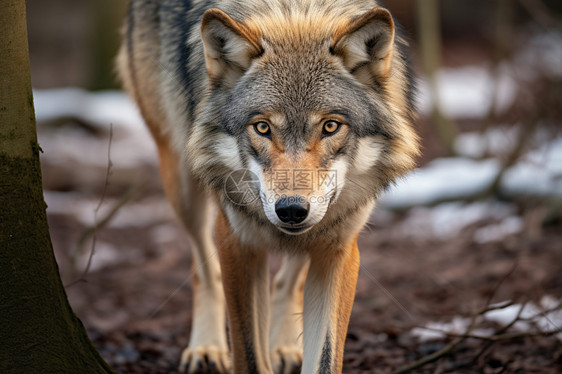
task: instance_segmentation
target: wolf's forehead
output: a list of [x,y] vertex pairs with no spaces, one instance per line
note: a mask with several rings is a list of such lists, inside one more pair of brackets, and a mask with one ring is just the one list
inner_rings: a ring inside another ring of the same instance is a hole
[[318,103],[327,104],[330,94],[340,86],[336,81],[341,80],[341,64],[330,52],[333,35],[338,29],[347,25],[352,16],[351,14],[338,14],[322,9],[315,11],[313,6],[299,8],[296,4],[294,9],[283,12],[272,11],[264,16],[258,16],[248,21],[249,27],[255,31],[261,41],[264,52],[257,63],[255,73],[256,83],[278,104],[284,105],[313,107]]
[[324,113],[337,111],[345,109],[355,112],[361,112],[361,108],[355,108],[366,100],[360,89],[346,73],[330,60],[330,56],[323,56],[319,53],[295,53],[291,55],[277,55],[257,63],[239,84],[233,95],[240,108],[246,108],[246,112],[274,112],[283,113],[289,121],[293,118],[303,119],[308,117],[311,113]]
[[273,60],[259,62],[242,79],[232,93],[230,103],[239,110],[249,113],[283,113],[290,115],[302,116],[308,112],[324,110],[332,106],[337,96],[336,91],[341,91],[343,85],[336,83],[337,77],[332,74],[329,68],[319,61],[306,61],[306,56],[299,58],[277,58]]
[[283,113],[287,124],[300,123],[314,113],[339,111],[343,109],[360,114],[366,105],[364,95],[349,73],[343,67],[340,60],[329,52],[334,30],[341,26],[339,22],[347,23],[350,18],[327,15],[295,14],[290,16],[268,17],[260,18],[253,23],[249,22],[250,28],[258,28],[264,52],[240,82],[232,97],[233,105],[235,101],[238,113]]

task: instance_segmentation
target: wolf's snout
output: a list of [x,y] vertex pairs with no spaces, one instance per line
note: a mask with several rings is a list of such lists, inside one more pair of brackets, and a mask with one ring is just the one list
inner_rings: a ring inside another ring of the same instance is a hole
[[275,205],[275,211],[278,217],[281,221],[285,223],[296,224],[300,223],[304,221],[308,215],[309,210],[310,206],[304,197],[298,196],[292,196],[288,197],[283,197],[278,200]]

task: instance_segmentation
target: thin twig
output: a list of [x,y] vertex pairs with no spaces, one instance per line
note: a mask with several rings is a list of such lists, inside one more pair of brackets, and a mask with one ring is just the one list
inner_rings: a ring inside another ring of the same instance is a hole
[[78,280],[74,281],[64,287],[70,287],[83,280],[90,268],[92,259],[95,253],[96,239],[96,231],[99,226],[97,223],[97,215],[104,202],[107,191],[109,185],[109,181],[113,164],[111,158],[111,151],[113,136],[113,124],[110,122],[107,156],[107,165],[104,186],[100,200],[97,206],[94,210],[94,224],[92,230],[86,230],[87,233],[82,235],[76,246],[69,252],[72,260],[72,272],[74,272],[76,268],[76,259],[79,250],[81,250],[85,238],[91,235],[93,236],[91,249],[86,268],[82,275]]
[[[424,357],[417,361],[405,367],[399,369],[391,373],[394,374],[401,374],[408,373],[415,369],[419,368],[437,360],[453,352],[456,347],[467,338],[462,337],[458,337],[446,346],[440,350]],[[469,334],[473,329],[475,325],[477,317],[480,315],[478,314],[474,314],[469,325],[465,334]]]
[[501,168],[496,175],[493,181],[481,193],[479,199],[500,194],[500,188],[501,182],[506,172],[522,157],[531,137],[534,133],[539,121],[538,119],[534,119],[521,127],[520,126],[519,135],[517,142],[511,151],[507,156]]
[[113,136],[113,124],[110,123],[107,156],[107,166],[103,190],[98,204],[94,210],[94,223],[83,231],[70,253],[72,261],[72,269],[75,270],[76,266],[76,260],[84,245],[87,240],[92,236],[92,242],[86,266],[80,277],[66,285],[65,288],[68,288],[80,282],[84,281],[90,269],[95,251],[97,239],[96,235],[97,230],[105,226],[123,206],[137,197],[143,189],[145,183],[140,183],[132,187],[112,208],[102,219],[98,220],[98,213],[105,201],[112,171],[113,164],[111,158],[111,152]]
[[530,321],[534,320],[538,317],[547,317],[550,313],[560,311],[562,310],[562,303],[560,304],[559,304],[555,307],[544,309],[535,315],[531,317],[520,318],[521,321]]
[[91,267],[92,260],[95,253],[96,239],[96,234],[98,230],[106,226],[122,207],[139,197],[144,190],[145,184],[143,183],[138,183],[130,188],[114,206],[109,210],[105,216],[98,221],[96,221],[90,226],[83,231],[73,250],[74,262],[82,250],[85,242],[91,237],[92,239],[92,244],[90,250],[86,267],[79,278],[66,285],[67,288],[85,280],[85,278]]
[[[505,281],[514,273],[517,268],[519,264],[519,257],[517,257],[514,262],[512,266],[496,284],[490,295],[486,301],[484,308],[489,308],[489,307],[492,302],[493,297],[495,296]],[[509,304],[512,305],[513,303]],[[488,311],[492,309],[487,310]],[[485,310],[484,313],[486,312]]]
[[482,340],[490,342],[495,342],[508,340],[527,337],[542,336],[550,336],[562,332],[560,328],[552,330],[546,331],[532,331],[522,332],[506,333],[497,335],[493,335],[487,336],[488,335],[468,334],[464,333],[460,334],[445,331],[437,329],[427,328],[426,329],[434,331],[439,332],[448,337],[462,338],[467,339],[475,339]]
[[[404,374],[438,360],[454,351],[456,347],[472,335],[479,336],[472,334],[478,318],[490,311],[495,310],[504,309],[513,304],[511,301],[505,302],[490,306],[489,303],[494,297],[503,283],[515,270],[517,266],[517,261],[504,276],[497,283],[487,300],[486,305],[475,312],[471,316],[471,320],[464,334],[459,334],[459,336],[455,336],[453,341],[440,350],[424,357],[416,361],[409,365],[392,372],[392,374]],[[519,317],[521,311],[518,314]]]
[[102,205],[103,205],[108,188],[113,164],[111,158],[111,151],[113,136],[113,125],[114,124],[110,123],[108,144],[107,157],[108,164],[107,164],[105,181],[104,186],[100,200],[97,207],[94,209],[95,218],[97,218],[97,214]]
[[494,333],[497,336],[501,335],[512,327],[515,323],[519,321],[522,313],[527,305],[527,302],[523,302],[520,307],[517,314],[513,320],[509,323],[504,326]]
[[401,374],[408,373],[415,369],[419,368],[437,360],[444,356],[445,356],[452,352],[465,338],[457,338],[449,344],[440,350],[424,357],[421,359],[409,365],[392,372],[392,374]]
[[[494,333],[495,337],[501,335],[517,322],[520,318],[521,314],[523,311],[526,304],[527,303],[523,303],[518,312],[516,316],[511,322]],[[480,360],[483,355],[494,345],[495,341],[495,340],[488,339],[488,341],[484,346],[474,357],[472,361],[472,362],[476,362]],[[507,277],[503,277],[504,279]]]

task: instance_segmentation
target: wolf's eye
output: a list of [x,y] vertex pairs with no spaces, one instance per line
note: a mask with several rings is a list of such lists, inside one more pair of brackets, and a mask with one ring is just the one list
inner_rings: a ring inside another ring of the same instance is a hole
[[340,123],[332,120],[331,120],[324,123],[322,134],[325,136],[330,136],[335,134],[340,129],[341,125]]
[[271,132],[270,127],[266,122],[259,122],[253,125],[256,132],[260,135],[267,137],[269,137],[271,136]]

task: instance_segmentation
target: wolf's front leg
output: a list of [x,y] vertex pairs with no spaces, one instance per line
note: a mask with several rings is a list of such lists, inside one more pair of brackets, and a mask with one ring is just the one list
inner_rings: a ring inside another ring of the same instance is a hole
[[268,259],[267,252],[262,248],[254,248],[242,247],[239,241],[234,235],[229,223],[223,213],[219,211],[216,224],[216,237],[223,280],[223,285],[226,298],[232,354],[232,364],[235,374],[273,374],[270,361],[268,343],[269,321],[269,284]]
[[182,352],[179,371],[183,374],[208,373],[228,374],[229,366],[229,357],[225,326],[225,305],[224,294],[222,289],[220,269],[212,234],[214,214],[214,205],[212,200],[185,168],[183,159],[179,152],[175,151],[171,145],[171,139],[163,137],[157,140],[160,162],[160,168],[164,187],[167,196],[187,231],[193,256],[192,276],[193,306],[191,335],[188,346]]
[[[203,275],[202,267],[209,267],[208,264],[194,263],[192,272],[193,306],[193,313],[191,333],[188,347],[184,349],[181,359],[180,370],[181,374],[210,373],[216,373],[225,374],[229,372],[230,361],[226,339],[225,326],[225,303],[220,278],[220,274],[218,270]],[[213,263],[217,260],[210,259],[209,262]]]
[[343,353],[348,324],[354,298],[359,266],[359,254],[356,239],[346,245],[335,244],[327,248],[316,248],[311,251],[310,267],[306,281],[304,293],[304,350],[302,374],[334,374],[342,372]]
[[308,266],[308,256],[293,256],[285,255],[282,264],[273,281],[272,314],[270,337],[271,359],[275,374],[285,374],[300,373],[302,361],[302,329],[303,293],[304,283]]
[[[191,333],[189,343],[182,353],[180,368],[180,373],[190,374],[199,373],[216,373],[225,374],[229,372],[230,361],[227,343],[225,325],[225,302],[222,287],[220,269],[210,227],[194,227],[198,224],[192,223],[188,225],[193,252],[192,280],[193,300],[193,308]],[[202,208],[199,212],[198,226],[211,226],[204,223],[212,218]]]

